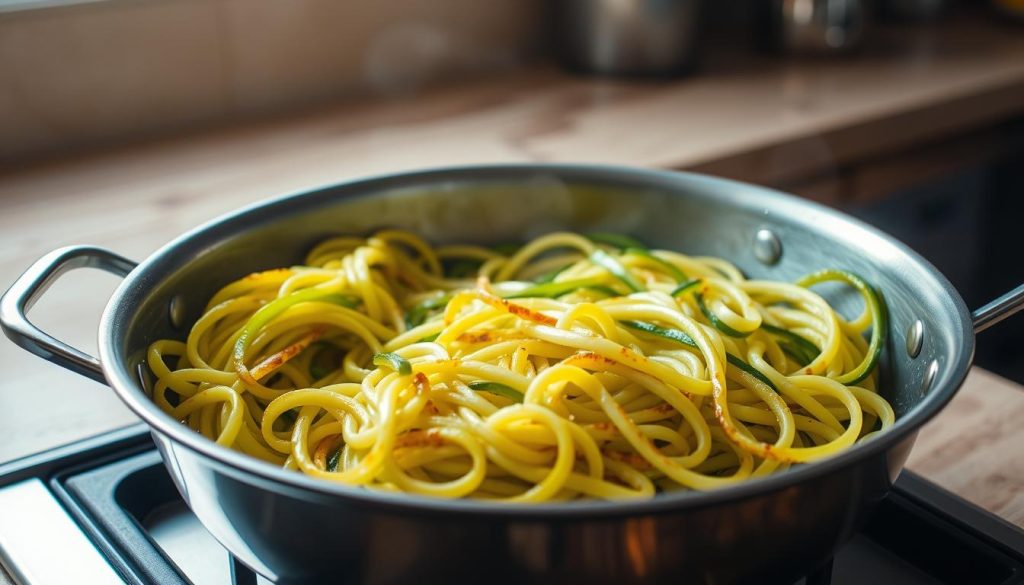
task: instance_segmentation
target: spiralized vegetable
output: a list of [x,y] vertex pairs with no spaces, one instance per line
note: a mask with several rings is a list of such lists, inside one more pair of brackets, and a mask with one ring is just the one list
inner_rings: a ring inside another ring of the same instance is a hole
[[[578,498],[649,498],[661,491],[714,489],[834,455],[894,424],[893,408],[876,392],[875,370],[886,329],[886,309],[877,290],[852,273],[827,269],[791,283],[747,279],[726,260],[648,249],[632,238],[613,234],[550,233],[512,251],[465,245],[432,247],[414,234],[389,229],[366,238],[340,237],[316,245],[302,265],[250,274],[216,292],[185,342],[163,339],[150,345],[147,362],[155,377],[151,396],[165,412],[217,443],[312,476],[357,486],[451,498],[470,497],[529,503]],[[851,285],[864,299],[864,313],[847,321],[810,287],[826,280]]]

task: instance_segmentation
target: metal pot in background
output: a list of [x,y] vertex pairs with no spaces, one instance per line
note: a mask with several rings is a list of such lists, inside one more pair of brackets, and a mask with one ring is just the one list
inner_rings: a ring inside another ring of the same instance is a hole
[[848,53],[861,46],[868,18],[865,0],[771,0],[768,17],[771,46],[788,53],[823,55]]
[[554,5],[554,43],[565,65],[574,70],[600,74],[632,76],[669,76],[685,74],[694,68],[702,0],[555,0]]

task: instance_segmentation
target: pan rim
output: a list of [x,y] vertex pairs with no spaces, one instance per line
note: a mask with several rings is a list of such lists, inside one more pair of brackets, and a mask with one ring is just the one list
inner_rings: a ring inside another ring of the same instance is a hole
[[[385,174],[306,189],[261,201],[215,218],[177,237],[140,262],[115,291],[104,310],[99,327],[99,356],[107,380],[122,401],[156,434],[203,457],[210,464],[250,483],[258,480],[354,504],[403,512],[459,514],[488,517],[589,519],[663,513],[714,506],[768,494],[833,473],[892,448],[913,435],[950,401],[962,384],[973,361],[974,335],[969,312],[958,292],[934,266],[897,239],[857,219],[817,203],[763,187],[701,174],[610,165],[522,163],[512,164],[455,166]],[[821,213],[855,228],[896,251],[917,265],[942,288],[957,312],[952,318],[960,325],[961,347],[953,363],[946,364],[928,394],[888,431],[832,457],[782,472],[705,492],[690,491],[662,494],[647,500],[613,501],[593,500],[523,505],[462,499],[451,500],[411,494],[395,494],[322,480],[284,469],[220,445],[179,423],[158,408],[138,385],[117,349],[119,326],[130,315],[128,299],[146,287],[150,269],[185,246],[226,226],[295,201],[330,196],[340,199],[394,188],[430,184],[446,179],[477,181],[513,178],[531,173],[546,173],[575,180],[632,182],[649,186],[676,184],[677,192],[682,183],[715,185],[762,197],[779,206]]]

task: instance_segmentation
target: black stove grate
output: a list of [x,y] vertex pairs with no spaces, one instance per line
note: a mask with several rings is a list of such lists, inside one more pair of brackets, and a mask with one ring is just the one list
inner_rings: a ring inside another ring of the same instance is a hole
[[[139,425],[0,467],[0,488],[30,478],[42,479],[112,566],[130,585],[207,585],[268,583],[229,555],[203,528],[185,505],[164,468],[145,428]],[[850,585],[968,583],[983,585],[1024,584],[1024,532],[906,471],[870,522],[832,561],[798,583],[806,585]]]

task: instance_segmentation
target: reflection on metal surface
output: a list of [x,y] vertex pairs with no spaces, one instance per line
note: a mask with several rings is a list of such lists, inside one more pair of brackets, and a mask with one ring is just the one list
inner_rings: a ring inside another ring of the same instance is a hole
[[16,582],[23,585],[44,584],[85,583],[99,585],[123,582],[39,479],[32,479],[3,488],[0,493],[0,560]]
[[915,359],[919,354],[923,344],[924,326],[921,320],[917,319],[911,325],[908,329],[906,335],[906,348],[908,356]]

